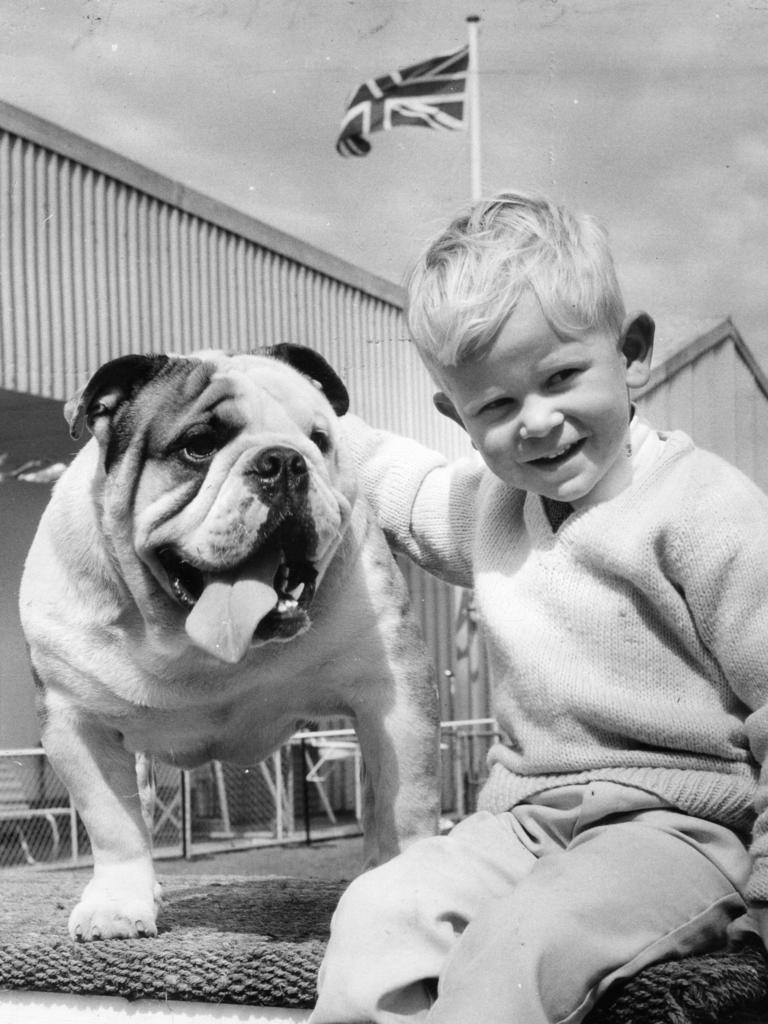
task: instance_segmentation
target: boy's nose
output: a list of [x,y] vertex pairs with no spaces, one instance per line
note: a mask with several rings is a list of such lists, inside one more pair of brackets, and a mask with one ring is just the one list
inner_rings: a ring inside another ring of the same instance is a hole
[[521,411],[519,433],[522,439],[545,437],[553,430],[562,425],[564,421],[564,415],[555,407],[544,401],[527,402]]

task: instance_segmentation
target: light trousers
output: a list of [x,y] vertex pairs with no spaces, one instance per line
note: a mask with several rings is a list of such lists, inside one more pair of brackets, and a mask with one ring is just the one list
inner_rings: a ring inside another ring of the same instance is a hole
[[729,925],[746,911],[741,894],[752,864],[743,841],[728,828],[680,813],[652,794],[609,781],[553,788],[501,815],[479,812],[459,823],[448,835],[421,840],[393,860],[356,878],[342,897],[332,922],[329,944],[319,977],[318,1000],[309,1024],[349,1024],[353,1022],[435,1024],[578,1024],[611,984],[654,962],[724,946]]

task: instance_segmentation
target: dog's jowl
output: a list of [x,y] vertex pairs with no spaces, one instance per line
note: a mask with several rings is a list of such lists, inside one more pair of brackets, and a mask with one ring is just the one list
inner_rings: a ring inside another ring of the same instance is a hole
[[254,355],[207,352],[190,357],[126,356],[104,365],[65,410],[74,436],[87,425],[93,436],[57,484],[29,553],[21,586],[20,609],[37,684],[44,746],[84,822],[93,848],[94,873],[70,919],[71,936],[83,940],[155,933],[158,896],[136,767],[149,756],[186,768],[214,759],[253,765],[285,741],[305,718],[346,714],[355,721],[365,767],[363,825],[367,863],[385,861],[414,839],[435,832],[439,808],[437,696],[402,579],[356,484],[339,419],[348,407],[346,388],[321,356],[304,347],[281,345]]

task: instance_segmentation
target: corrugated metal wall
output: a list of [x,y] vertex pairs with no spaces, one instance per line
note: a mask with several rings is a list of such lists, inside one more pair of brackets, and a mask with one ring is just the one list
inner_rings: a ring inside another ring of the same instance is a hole
[[[52,397],[65,398],[99,363],[118,354],[145,349],[186,352],[201,347],[244,348],[290,340],[300,341],[322,349],[342,371],[356,368],[356,349],[372,342],[392,342],[403,334],[399,310],[392,304],[365,293],[116,180],[7,132],[0,137],[0,304],[2,319],[2,365],[4,386]],[[408,346],[399,345],[398,358],[407,358]]]
[[[462,432],[432,411],[429,379],[405,334],[398,288],[279,232],[26,113],[0,103],[0,388],[65,400],[108,358],[134,351],[188,352],[200,348],[247,349],[288,340],[309,345],[323,352],[347,382],[354,410],[376,425],[407,433],[453,457],[467,449]],[[465,670],[466,659],[456,658],[455,639],[465,604],[461,593],[441,585],[410,566],[404,566],[446,694],[449,690],[445,669],[454,672],[454,687],[474,690],[460,702],[487,715],[487,685],[484,674]]]

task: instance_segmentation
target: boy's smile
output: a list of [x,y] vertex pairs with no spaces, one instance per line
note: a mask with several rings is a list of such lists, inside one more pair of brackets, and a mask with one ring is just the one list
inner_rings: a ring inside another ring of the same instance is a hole
[[459,421],[491,470],[509,485],[578,506],[604,500],[623,489],[632,477],[627,454],[630,406],[627,387],[642,385],[648,376],[652,343],[652,322],[646,316],[628,320],[619,340],[601,328],[573,337],[557,336],[532,291],[525,292],[491,346],[477,359],[448,367],[432,367],[444,392],[436,396],[436,406]]

